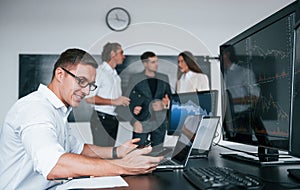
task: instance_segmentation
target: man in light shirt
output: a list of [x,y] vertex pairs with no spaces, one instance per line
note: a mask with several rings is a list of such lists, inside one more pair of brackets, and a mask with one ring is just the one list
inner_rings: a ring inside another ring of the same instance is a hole
[[95,83],[97,63],[93,57],[85,51],[78,49],[68,49],[61,54],[54,66],[52,80],[48,86],[41,84],[38,90],[18,100],[12,107],[7,114],[3,125],[0,129],[0,189],[46,189],[56,184],[52,179],[85,176],[110,176],[127,174],[132,175],[148,173],[153,171],[158,163],[162,158],[145,156],[144,154],[151,152],[151,147],[143,149],[134,150],[139,139],[132,139],[117,147],[101,147],[89,144],[85,144],[77,140],[72,134],[68,125],[67,118],[73,107],[78,107],[79,103],[93,90],[97,88]]
[[96,83],[98,86],[98,88],[90,94],[92,95],[86,99],[86,102],[92,104],[95,110],[91,117],[91,128],[93,139],[93,144],[101,146],[114,146],[117,136],[119,122],[117,119],[116,106],[128,106],[130,101],[129,98],[122,96],[121,83],[121,79],[117,73],[116,66],[122,64],[125,58],[121,45],[118,43],[110,43],[108,42],[103,48],[101,55],[103,63],[98,67],[97,74]]
[[[248,143],[252,142],[253,130],[265,130],[262,122],[259,115],[256,111],[256,107],[259,100],[260,93],[260,89],[259,85],[256,80],[254,72],[249,68],[244,67],[238,64],[238,60],[233,47],[231,46],[227,46],[222,49],[221,63],[223,61],[224,69],[224,75],[225,89],[227,93],[228,97],[229,104],[227,105],[230,109],[230,113],[234,117],[224,121],[232,128],[232,140]],[[267,139],[262,139],[262,137],[256,136],[261,143],[266,143]]]

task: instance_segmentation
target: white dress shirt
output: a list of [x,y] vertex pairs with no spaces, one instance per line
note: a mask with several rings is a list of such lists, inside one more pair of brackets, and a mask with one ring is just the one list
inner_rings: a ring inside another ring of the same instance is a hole
[[[236,64],[232,64],[228,70],[225,70],[224,77],[226,88],[230,92],[233,99],[236,98],[242,98],[248,96],[254,96],[259,97],[260,95],[260,89],[257,84],[255,76],[252,70],[249,69],[238,65]],[[234,105],[234,111],[237,112],[241,112],[247,110],[252,105],[248,104],[245,104],[241,105]]]
[[[98,67],[97,72],[96,83],[98,87],[97,88],[96,90],[91,92],[89,96],[89,97],[94,96],[99,96],[103,98],[111,99],[115,99],[120,97],[121,96],[122,96],[121,84],[121,80],[116,70],[111,67],[107,62],[104,62]],[[94,109],[97,111],[103,112],[112,115],[117,115],[115,111],[116,107],[117,106],[109,105],[93,105]]]
[[67,152],[76,153],[78,154],[82,152],[84,144],[76,139],[71,133],[68,125],[67,118],[72,108],[67,108],[53,92],[45,86],[41,84],[38,90],[18,100],[11,108],[6,116],[3,127],[1,127],[0,132],[0,189],[44,189],[54,184],[45,178],[56,164],[61,155]]
[[191,92],[196,91],[202,91],[209,90],[209,81],[207,75],[206,75],[202,73],[197,73],[192,71],[188,71],[188,72],[183,74],[179,80],[177,82],[177,93]]

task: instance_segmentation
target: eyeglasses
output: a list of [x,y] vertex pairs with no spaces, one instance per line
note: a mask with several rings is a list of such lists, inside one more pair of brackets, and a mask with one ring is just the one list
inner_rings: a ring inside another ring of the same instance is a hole
[[76,79],[79,86],[83,88],[87,88],[85,87],[89,86],[89,90],[92,91],[94,91],[97,87],[97,86],[94,82],[90,83],[84,78],[81,78],[75,75],[69,71],[62,67],[61,67],[64,71]]

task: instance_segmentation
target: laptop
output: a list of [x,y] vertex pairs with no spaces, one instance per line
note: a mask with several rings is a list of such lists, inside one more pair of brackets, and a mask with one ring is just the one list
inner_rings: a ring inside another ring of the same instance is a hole
[[211,148],[219,122],[220,118],[219,116],[203,116],[199,124],[198,131],[195,138],[193,145],[193,149],[191,154],[190,156],[191,158],[196,157],[200,157],[207,156]]
[[201,115],[189,115],[185,120],[176,144],[173,151],[171,156],[170,157],[166,157],[161,161],[157,167],[157,170],[172,169],[177,169],[184,168],[186,165],[192,149],[195,137],[199,128],[198,127],[202,117]]

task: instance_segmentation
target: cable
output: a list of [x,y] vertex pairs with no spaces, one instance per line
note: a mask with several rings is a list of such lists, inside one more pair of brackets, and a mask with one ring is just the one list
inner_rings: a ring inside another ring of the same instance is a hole
[[218,140],[215,144],[214,141],[212,145],[215,146],[219,144],[221,140],[221,136],[217,130],[216,133],[214,137],[214,139],[218,137],[220,138]]

